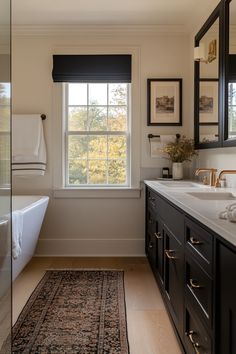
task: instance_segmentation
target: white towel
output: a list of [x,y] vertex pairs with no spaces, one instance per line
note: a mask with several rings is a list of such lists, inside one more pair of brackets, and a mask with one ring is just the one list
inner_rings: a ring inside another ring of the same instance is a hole
[[223,211],[219,213],[219,218],[222,219],[226,219],[227,221],[227,219],[231,222],[235,222],[236,224],[236,203],[232,203],[234,204],[231,204],[227,206],[226,205],[226,210]]
[[17,210],[12,212],[12,255],[13,259],[17,259],[21,253],[22,240],[23,228],[23,212],[19,210]]
[[150,152],[151,158],[168,158],[168,155],[162,152],[162,150],[166,144],[167,144],[170,142],[174,142],[176,138],[176,136],[174,135],[160,135],[160,138],[152,138],[151,142],[150,143],[150,147],[151,151]]
[[31,115],[13,115],[12,118],[12,153],[13,157],[28,155],[29,156],[37,156],[38,154],[41,135],[42,124],[42,120],[39,114],[33,114]]
[[12,134],[13,132],[12,141],[12,169],[13,175],[21,176],[34,175],[44,175],[46,168],[46,149],[44,137],[43,126],[42,122],[41,115],[37,114],[38,115],[14,115],[13,118]]
[[160,140],[162,144],[166,144],[171,142],[175,142],[176,138],[176,135],[160,135]]
[[207,142],[210,141],[208,142],[213,141],[217,141],[218,139],[218,137],[216,135],[212,134],[201,134],[200,138],[202,142],[203,141]]

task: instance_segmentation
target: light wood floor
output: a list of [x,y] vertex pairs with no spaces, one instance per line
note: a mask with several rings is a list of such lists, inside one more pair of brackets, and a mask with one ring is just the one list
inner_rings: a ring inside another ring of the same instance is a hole
[[146,258],[50,258],[46,258],[33,258],[22,273],[18,276],[13,285],[13,323],[15,322],[24,305],[37,284],[42,277],[46,269],[81,268],[91,268],[122,269],[125,271],[125,288],[127,312],[128,333],[130,348],[130,354],[182,354],[171,325],[158,288],[155,281]]

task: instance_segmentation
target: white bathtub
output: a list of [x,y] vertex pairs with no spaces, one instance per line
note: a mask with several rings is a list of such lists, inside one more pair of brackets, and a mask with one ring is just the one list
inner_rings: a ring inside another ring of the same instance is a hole
[[23,234],[22,239],[21,252],[17,259],[12,259],[12,279],[14,280],[33,256],[37,243],[40,231],[49,200],[49,197],[45,196],[29,196],[20,195],[12,197],[12,210],[21,210],[23,213]]

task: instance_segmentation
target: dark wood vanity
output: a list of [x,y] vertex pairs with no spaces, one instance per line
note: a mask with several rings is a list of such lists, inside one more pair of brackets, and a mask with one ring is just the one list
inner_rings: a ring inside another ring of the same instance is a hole
[[184,354],[236,354],[236,247],[189,215],[160,194],[146,185],[146,254],[157,282],[177,336]]

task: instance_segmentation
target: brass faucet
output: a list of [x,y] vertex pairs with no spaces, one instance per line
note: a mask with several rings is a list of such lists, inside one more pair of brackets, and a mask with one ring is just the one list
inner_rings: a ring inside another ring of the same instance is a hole
[[208,172],[210,173],[210,186],[215,186],[216,176],[217,169],[211,168],[198,168],[195,173],[196,177],[197,176],[201,173]]
[[236,174],[236,170],[222,170],[219,175],[219,180],[221,180],[223,175],[226,174]]
[[236,170],[222,170],[219,175],[219,177],[218,177],[216,182],[215,187],[221,187],[220,180],[222,180],[222,176],[226,174],[236,174]]

